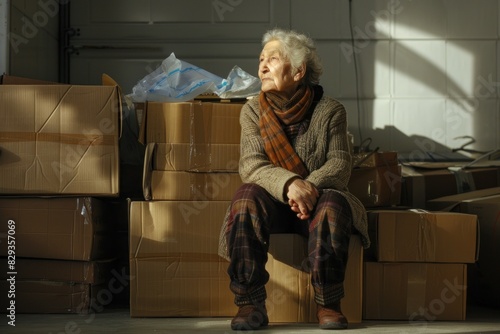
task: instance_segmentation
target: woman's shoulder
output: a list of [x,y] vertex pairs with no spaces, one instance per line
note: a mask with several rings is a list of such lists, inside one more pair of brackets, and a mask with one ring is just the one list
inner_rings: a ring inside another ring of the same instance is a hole
[[337,115],[337,116],[344,115],[345,115],[346,111],[344,105],[338,100],[334,98],[327,96],[323,96],[318,102],[315,108],[315,114],[322,114],[325,116],[329,115],[331,117]]
[[253,110],[257,110],[259,106],[259,96],[254,96],[247,98],[247,101],[245,102],[245,106],[252,109]]
[[326,107],[327,108],[329,107],[335,109],[340,108],[345,109],[343,104],[338,100],[332,97],[325,95],[324,94],[318,103],[318,106]]

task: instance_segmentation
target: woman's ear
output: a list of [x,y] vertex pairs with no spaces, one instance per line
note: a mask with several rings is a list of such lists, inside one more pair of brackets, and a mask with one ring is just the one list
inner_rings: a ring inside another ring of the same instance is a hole
[[300,81],[304,78],[306,69],[306,67],[303,63],[297,70],[293,78],[295,82]]

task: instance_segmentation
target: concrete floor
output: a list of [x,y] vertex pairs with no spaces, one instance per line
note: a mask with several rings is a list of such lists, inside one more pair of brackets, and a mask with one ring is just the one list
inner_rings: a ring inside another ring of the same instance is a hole
[[[130,318],[128,308],[108,308],[99,313],[83,315],[43,314],[17,314],[15,327],[8,326],[5,316],[0,324],[0,333],[45,333],[49,334],[78,333],[182,333],[195,333],[193,332],[227,334],[236,332],[229,329],[230,318]],[[500,309],[485,308],[476,306],[469,306],[468,311],[467,321],[412,323],[405,321],[367,321],[357,324],[351,324],[348,330],[342,332],[351,333],[432,333],[438,334],[451,333],[500,333]],[[258,333],[298,333],[302,334],[315,333],[324,333],[325,331],[318,328],[316,324],[294,324],[272,323],[265,329],[258,331]]]

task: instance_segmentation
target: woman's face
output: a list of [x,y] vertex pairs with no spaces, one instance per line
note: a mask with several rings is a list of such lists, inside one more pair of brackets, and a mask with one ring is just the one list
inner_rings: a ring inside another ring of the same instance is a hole
[[296,90],[302,77],[300,70],[296,75],[292,75],[292,68],[290,62],[283,58],[280,53],[280,42],[276,40],[266,43],[260,55],[259,62],[259,69],[258,74],[262,83],[261,90],[265,92],[271,91],[279,93],[287,97],[292,97]]

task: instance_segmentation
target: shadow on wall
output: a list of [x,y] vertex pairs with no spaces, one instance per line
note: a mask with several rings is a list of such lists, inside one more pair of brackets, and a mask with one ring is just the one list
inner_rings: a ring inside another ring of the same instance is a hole
[[[460,155],[452,155],[453,147],[446,146],[457,143],[455,148],[462,146],[465,142],[463,136],[478,139],[467,147],[481,152],[495,149],[499,145],[486,139],[485,126],[491,126],[491,133],[498,131],[495,125],[486,123],[486,117],[477,118],[477,112],[487,110],[485,106],[480,106],[480,100],[497,97],[497,83],[493,82],[491,75],[485,79],[480,73],[480,65],[474,54],[479,51],[466,47],[472,43],[459,44],[444,37],[440,39],[446,43],[447,52],[463,52],[471,66],[463,71],[470,71],[471,83],[460,82],[446,74],[444,69],[432,62],[435,57],[443,57],[446,63],[451,55],[429,55],[429,58],[424,57],[403,43],[397,43],[388,55],[381,56],[377,54],[376,48],[366,46],[378,41],[394,41],[389,35],[377,30],[376,40],[373,32],[368,31],[368,23],[364,30],[359,26],[353,26],[355,42],[352,50],[358,64],[361,53],[363,59],[373,60],[373,62],[362,62],[359,71],[359,85],[363,88],[363,96],[376,97],[376,79],[372,82],[363,82],[363,73],[373,73],[371,77],[376,78],[376,66],[389,68],[393,66],[396,72],[416,83],[415,89],[429,91],[429,97],[421,97],[410,94],[409,96],[396,96],[409,101],[430,101],[429,105],[434,107],[433,101],[439,99],[443,100],[452,99],[452,104],[447,102],[433,110],[422,110],[422,124],[412,129],[411,120],[418,120],[418,116],[412,115],[405,126],[412,130],[402,129],[407,132],[432,134],[433,139],[420,136],[408,136],[396,127],[402,125],[394,121],[394,115],[401,115],[405,110],[394,110],[394,114],[390,123],[394,125],[381,128],[375,128],[381,124],[375,122],[375,107],[369,101],[365,101],[360,111],[361,119],[360,130],[363,134],[363,138],[355,138],[361,142],[368,137],[381,146],[390,146],[385,148],[407,153],[423,152],[418,155],[413,154],[414,158],[432,153],[444,153],[459,159]],[[413,28],[432,34],[438,27],[430,24],[416,26],[414,19],[411,23]],[[403,11],[411,11],[413,3],[405,1],[393,15],[401,21],[399,14]],[[412,90],[406,86],[402,88],[407,92]],[[465,89],[467,83],[473,90]],[[436,1],[436,6],[444,6]],[[472,119],[474,124],[467,125]],[[400,65],[395,62],[402,59]],[[462,151],[467,156],[475,157]],[[405,22],[397,22],[403,26]],[[433,128],[425,127],[432,124]],[[392,99],[392,105],[397,106]],[[357,15],[354,9],[353,16]],[[431,118],[435,116],[435,121]]]

